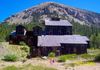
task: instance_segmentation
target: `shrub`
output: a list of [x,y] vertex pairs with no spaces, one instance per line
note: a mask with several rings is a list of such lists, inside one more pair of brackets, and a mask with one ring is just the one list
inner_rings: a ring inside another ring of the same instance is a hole
[[20,45],[25,46],[26,46],[26,43],[24,42],[20,42]]
[[51,57],[55,57],[55,53],[53,52],[51,52],[51,54],[50,52],[48,56]]
[[66,55],[61,55],[63,56],[59,56],[58,61],[61,62],[65,62],[66,60]]
[[81,56],[80,54],[81,58],[88,59],[90,59],[94,57],[94,55],[86,54],[81,54]]
[[72,60],[76,58],[78,56],[75,54],[70,54],[66,55],[66,57],[68,60]]
[[95,61],[96,61],[100,62],[100,55],[99,53],[96,57],[95,55]]
[[28,54],[23,52],[21,55],[22,58],[26,58]]
[[21,47],[21,50],[24,50],[25,52],[29,52],[29,47],[25,46]]
[[3,60],[8,61],[16,61],[17,60],[17,56],[14,54],[9,54],[5,55]]
[[65,62],[67,60],[72,60],[76,58],[78,56],[75,54],[67,54],[69,55],[65,55],[59,56],[58,61],[61,62]]

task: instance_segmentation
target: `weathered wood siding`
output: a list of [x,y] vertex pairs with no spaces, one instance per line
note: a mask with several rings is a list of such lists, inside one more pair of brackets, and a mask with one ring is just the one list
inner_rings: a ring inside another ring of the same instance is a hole
[[74,54],[72,53],[78,54],[87,53],[87,45],[85,44],[62,44],[61,51],[62,54]]
[[47,35],[72,35],[72,27],[70,26],[65,27],[67,26],[45,26],[45,29],[44,34]]

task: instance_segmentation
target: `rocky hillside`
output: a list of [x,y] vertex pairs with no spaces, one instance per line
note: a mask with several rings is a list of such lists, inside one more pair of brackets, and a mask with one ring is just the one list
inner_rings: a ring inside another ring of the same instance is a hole
[[33,7],[25,10],[9,17],[7,19],[6,18],[4,22],[9,22],[11,24],[18,24],[29,23],[33,21],[39,21],[39,23],[41,19],[42,20],[48,17],[56,16],[61,18],[64,19],[68,19],[66,20],[71,21],[73,20],[80,23],[80,24],[84,24],[88,25],[95,24],[96,26],[100,26],[100,14],[98,13],[91,12],[89,11],[83,10],[76,8],[70,7],[65,5],[52,2],[45,2],[47,3],[43,3],[39,5]]

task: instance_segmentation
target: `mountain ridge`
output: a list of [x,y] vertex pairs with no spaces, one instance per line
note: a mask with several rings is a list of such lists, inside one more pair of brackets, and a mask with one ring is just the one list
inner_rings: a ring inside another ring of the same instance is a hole
[[89,25],[93,24],[97,26],[100,26],[100,14],[98,13],[93,12],[82,9],[72,7],[62,4],[54,2],[44,2],[46,3],[42,3],[38,5],[32,7],[16,14],[15,15],[11,15],[11,16],[4,20],[4,22],[12,24],[20,24],[29,23],[33,21],[38,22],[36,21],[40,22],[39,21],[44,19],[48,17],[52,17],[56,16],[61,18],[63,19],[67,19],[70,23],[73,19],[75,22],[79,22],[80,24],[84,24]]

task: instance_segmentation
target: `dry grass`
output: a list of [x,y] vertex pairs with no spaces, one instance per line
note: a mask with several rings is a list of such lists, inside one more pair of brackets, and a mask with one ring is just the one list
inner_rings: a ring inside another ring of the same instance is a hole
[[29,47],[27,46],[14,45],[11,45],[7,42],[3,42],[0,44],[2,47],[2,51],[0,51],[0,54],[1,60],[5,55],[10,54],[16,54],[14,55],[18,56],[19,60],[22,59],[26,58],[27,54],[29,54],[29,51],[26,52],[26,50],[22,50],[23,47]]
[[58,69],[48,67],[38,66],[34,66],[30,64],[26,65],[25,65],[17,67],[13,65],[14,66],[8,66],[1,69],[3,70],[56,70]]

